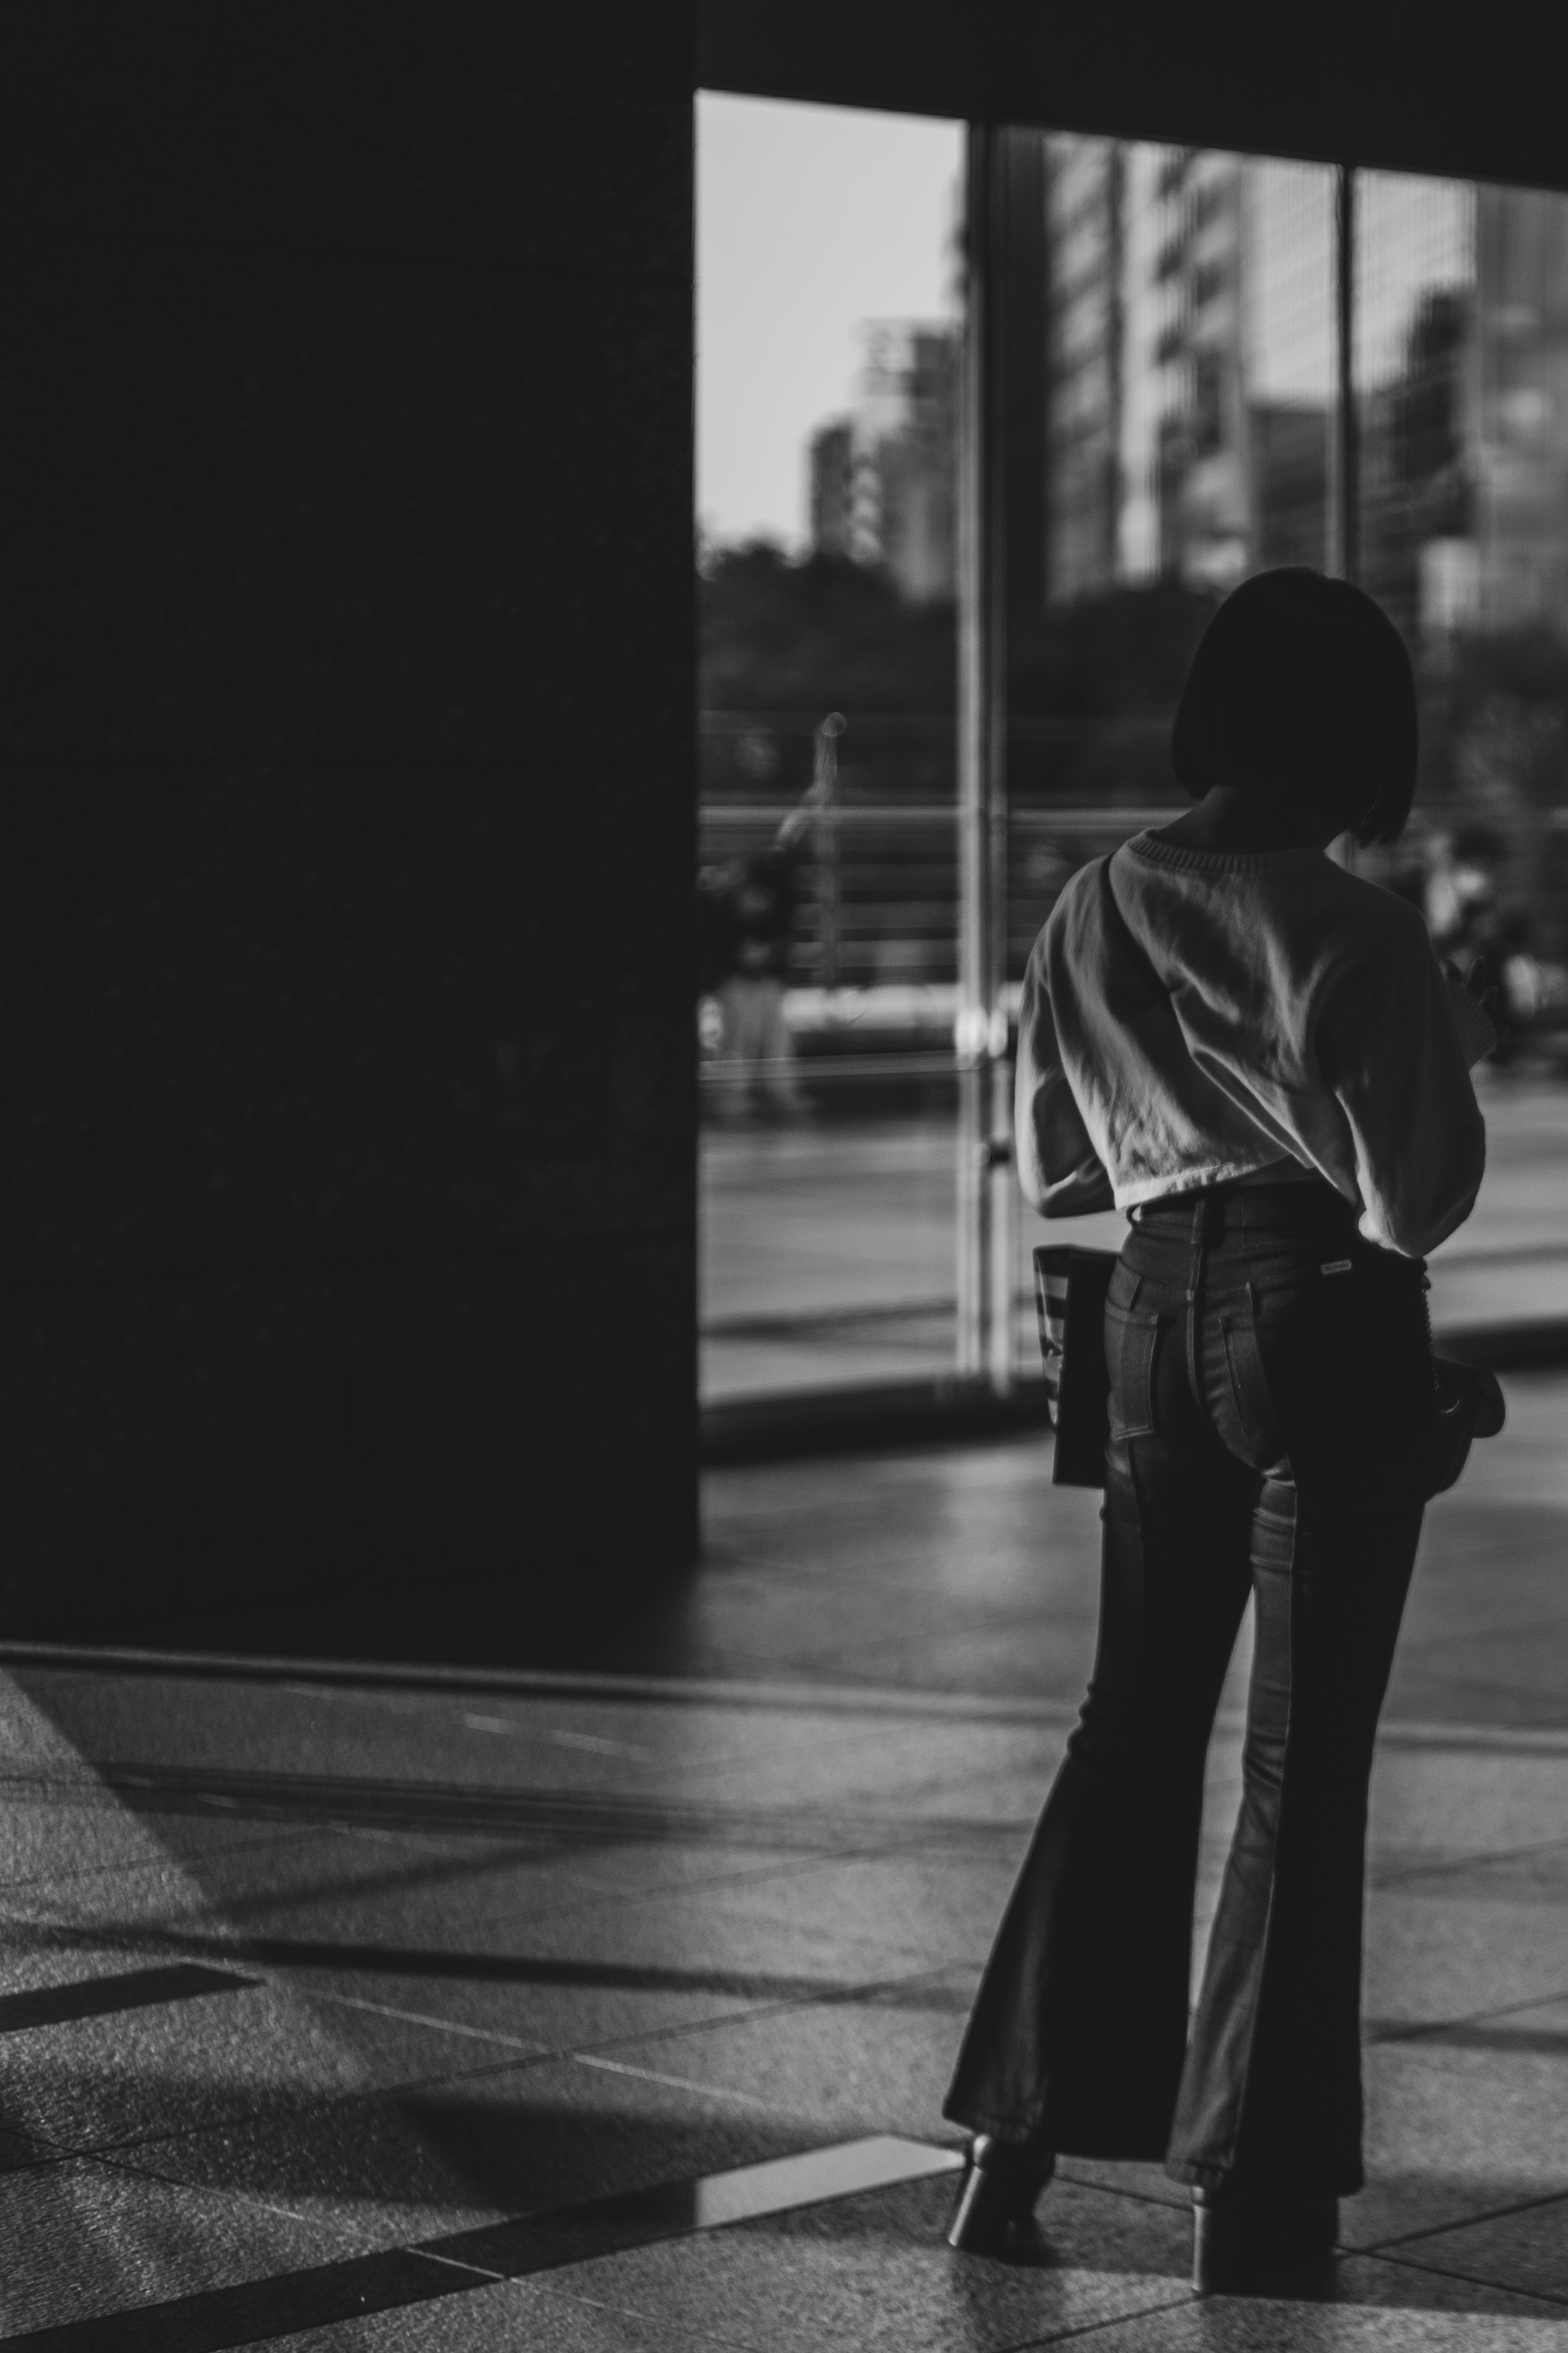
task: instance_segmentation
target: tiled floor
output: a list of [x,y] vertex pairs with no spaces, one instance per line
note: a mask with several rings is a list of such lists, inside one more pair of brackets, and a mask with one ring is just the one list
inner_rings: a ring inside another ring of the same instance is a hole
[[[724,1472],[710,1482],[708,1562],[685,1588],[579,1671],[475,1686],[47,1670],[13,1660],[0,1684],[4,1967],[0,1973],[0,2337],[86,2353],[173,2353],[268,2340],[300,2348],[1019,2348],[1078,2338],[1108,2353],[1186,2348],[1568,2348],[1568,1378],[1513,1380],[1510,1427],[1432,1513],[1376,1772],[1366,1999],[1369,2189],[1346,2207],[1335,2287],[1321,2301],[1189,2296],[1183,2195],[1153,2168],[1064,2164],[1029,2261],[957,2259],[942,2244],[954,2140],[939,2104],[977,1968],[1075,1705],[1092,1640],[1094,1497],[1051,1490],[1038,1443]],[[1205,1906],[1236,1791],[1239,1659],[1214,1750]]]

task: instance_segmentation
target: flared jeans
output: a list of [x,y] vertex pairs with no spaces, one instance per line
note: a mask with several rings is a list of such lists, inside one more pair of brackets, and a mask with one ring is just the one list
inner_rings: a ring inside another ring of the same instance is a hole
[[[1366,1803],[1375,1732],[1418,1538],[1431,1460],[1435,1415],[1422,1266],[1362,1242],[1351,1210],[1325,1186],[1306,1183],[1190,1195],[1139,1211],[1110,1286],[1104,1334],[1111,1381],[1098,1650],[1088,1694],[995,1939],[961,2052],[945,2114],[973,2129],[1058,2154],[1161,2160],[1177,2180],[1306,2196],[1349,2193],[1363,2184],[1359,2009]],[[1256,1619],[1240,1804],[1195,2012],[1189,2021],[1191,1948],[1205,1757],[1218,1698],[1249,1592]]]

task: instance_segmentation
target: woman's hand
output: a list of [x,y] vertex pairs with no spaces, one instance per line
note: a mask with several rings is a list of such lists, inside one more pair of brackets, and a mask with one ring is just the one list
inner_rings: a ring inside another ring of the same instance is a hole
[[1461,987],[1471,997],[1489,1021],[1497,1027],[1502,1006],[1502,992],[1494,976],[1489,960],[1482,955],[1474,959],[1464,975],[1451,958],[1443,958],[1443,967],[1455,986]]
[[1463,985],[1495,1027],[1499,1025],[1502,1010],[1502,991],[1494,975],[1490,961],[1480,955],[1474,959],[1463,978]]

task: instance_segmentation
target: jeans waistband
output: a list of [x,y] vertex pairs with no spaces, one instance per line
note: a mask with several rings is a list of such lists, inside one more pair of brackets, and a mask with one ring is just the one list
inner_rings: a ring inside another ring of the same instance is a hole
[[1287,1241],[1291,1236],[1316,1242],[1326,1238],[1358,1244],[1358,1208],[1321,1180],[1273,1186],[1225,1185],[1165,1197],[1139,1206],[1131,1214],[1134,1232],[1191,1243],[1212,1244],[1225,1239],[1244,1236]]

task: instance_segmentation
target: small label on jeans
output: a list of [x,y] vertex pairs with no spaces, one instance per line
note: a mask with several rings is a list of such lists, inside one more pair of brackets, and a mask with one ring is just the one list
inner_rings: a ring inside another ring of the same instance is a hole
[[1320,1271],[1327,1275],[1352,1271],[1353,1262],[1348,1259],[1323,1263]]

